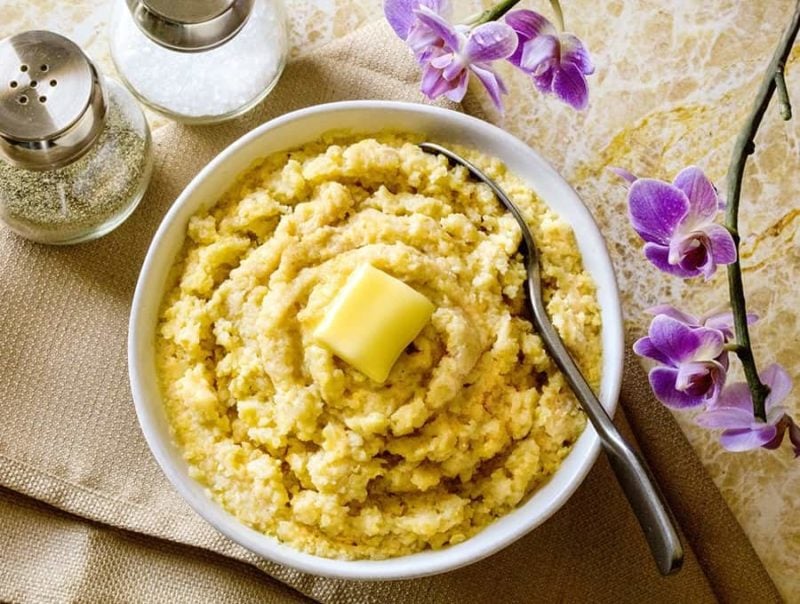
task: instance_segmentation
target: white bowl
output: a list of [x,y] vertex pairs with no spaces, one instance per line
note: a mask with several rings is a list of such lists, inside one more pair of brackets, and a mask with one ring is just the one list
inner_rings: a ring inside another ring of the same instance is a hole
[[250,550],[272,561],[314,574],[337,578],[382,580],[419,577],[451,570],[488,556],[523,536],[558,510],[580,484],[598,456],[600,442],[594,430],[588,426],[554,476],[522,505],[464,542],[444,549],[382,560],[342,561],[302,553],[244,525],[206,495],[202,486],[189,477],[188,468],[171,438],[156,375],[154,344],[158,313],[169,271],[184,242],[188,220],[196,211],[214,204],[239,175],[261,157],[318,139],[323,133],[337,128],[365,134],[391,129],[419,132],[439,140],[473,147],[500,159],[574,228],[586,268],[596,282],[602,317],[603,370],[600,399],[611,414],[615,411],[623,367],[623,327],[615,277],[605,243],[589,211],[566,181],[542,158],[522,142],[497,127],[464,114],[425,105],[377,101],[355,101],[316,106],[284,115],[260,126],[225,149],[194,178],[165,216],[150,246],[135,290],[129,327],[129,375],[138,418],[148,444],[169,480],[186,501],[218,530]]

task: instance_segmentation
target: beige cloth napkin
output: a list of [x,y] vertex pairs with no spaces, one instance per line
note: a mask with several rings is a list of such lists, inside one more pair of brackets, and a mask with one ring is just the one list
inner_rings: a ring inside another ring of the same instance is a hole
[[126,327],[132,293],[144,253],[163,214],[192,176],[228,143],[265,120],[298,107],[342,99],[375,98],[420,101],[417,70],[404,47],[383,24],[372,25],[292,63],[267,101],[243,119],[213,128],[163,127],[155,136],[156,165],[152,186],[137,212],[119,229],[99,241],[68,248],[39,247],[0,229],[0,597],[2,601],[50,602],[169,601],[291,602],[312,598],[322,602],[463,602],[614,601],[780,601],[756,555],[670,415],[651,399],[643,374],[634,360],[628,364],[619,424],[630,435],[631,426],[675,510],[686,537],[687,559],[681,574],[664,579],[657,574],[635,521],[603,457],[563,509],[533,533],[483,562],[441,576],[413,581],[365,583],[320,579],[262,560],[221,536],[187,507],[162,475],[141,436],[130,395],[126,367]]

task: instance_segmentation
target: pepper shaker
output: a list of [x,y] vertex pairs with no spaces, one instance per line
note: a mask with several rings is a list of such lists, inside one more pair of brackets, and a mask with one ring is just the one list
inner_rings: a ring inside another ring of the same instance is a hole
[[151,175],[152,161],[150,132],[143,114],[135,100],[120,84],[104,78],[79,47],[67,38],[48,31],[28,31],[0,41],[0,221],[25,238],[48,244],[72,244],[102,236],[123,222],[134,210],[143,196]]
[[112,58],[121,77],[137,98],[152,109],[176,120],[188,123],[212,123],[238,116],[263,100],[277,82],[286,62],[288,41],[285,10],[281,0],[114,0],[114,9],[109,33]]

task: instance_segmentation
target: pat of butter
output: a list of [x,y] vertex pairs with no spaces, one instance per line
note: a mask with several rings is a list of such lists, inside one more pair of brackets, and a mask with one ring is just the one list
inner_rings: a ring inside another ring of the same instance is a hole
[[314,334],[315,339],[339,357],[376,382],[384,382],[393,366],[403,351],[416,337],[431,317],[435,307],[427,298],[403,282],[366,263],[354,271],[331,304]]

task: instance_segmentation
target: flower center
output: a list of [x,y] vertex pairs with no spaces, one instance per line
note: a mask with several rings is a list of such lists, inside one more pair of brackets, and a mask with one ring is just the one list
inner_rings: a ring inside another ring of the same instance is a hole
[[708,250],[702,237],[703,236],[694,236],[688,246],[683,250],[682,257],[680,261],[681,266],[692,268],[704,266],[708,259]]
[[710,371],[702,374],[697,374],[690,377],[684,391],[691,396],[702,396],[708,392],[713,386],[713,379]]

